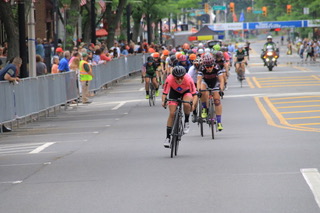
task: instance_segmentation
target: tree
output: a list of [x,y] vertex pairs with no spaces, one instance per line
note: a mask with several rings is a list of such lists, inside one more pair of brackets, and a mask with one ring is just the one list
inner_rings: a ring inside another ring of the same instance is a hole
[[16,17],[14,15],[12,7],[10,3],[4,3],[6,2],[0,0],[0,20],[4,23],[4,27],[6,32],[8,44],[8,54],[7,58],[9,59],[14,57],[19,56],[19,40],[18,25]]

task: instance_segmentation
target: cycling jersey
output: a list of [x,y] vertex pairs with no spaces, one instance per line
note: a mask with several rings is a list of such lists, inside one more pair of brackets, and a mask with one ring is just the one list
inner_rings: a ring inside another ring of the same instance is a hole
[[244,59],[245,57],[249,55],[247,54],[246,50],[242,50],[241,53],[238,49],[235,54],[235,56],[238,60],[239,61],[245,60]]
[[194,65],[192,66],[191,66],[188,72],[188,73],[191,77],[195,84],[197,83],[197,79],[198,73],[197,74],[197,69]]
[[146,77],[156,77],[156,75],[157,65],[154,63],[151,64],[153,65],[149,65],[148,63],[145,63],[143,66],[145,67],[146,73]]
[[179,62],[178,62],[177,66],[181,66],[185,68],[186,70],[187,72],[191,66],[192,66],[190,62],[188,61],[187,60],[185,64],[184,65],[181,61]]
[[218,76],[223,75],[223,72],[219,65],[213,65],[214,67],[210,73],[204,66],[198,71],[198,76],[202,76],[203,82],[204,83],[206,84],[208,88],[211,88],[219,90],[219,83]]
[[193,81],[189,74],[186,74],[181,84],[178,84],[175,79],[173,75],[172,74],[168,76],[164,85],[163,93],[164,95],[168,95],[168,93],[170,98],[171,98],[169,92],[170,94],[173,90],[174,91],[182,95],[186,94],[187,93],[191,93],[192,95],[196,95],[197,92]]
[[222,59],[218,61],[219,60],[216,60],[216,64],[219,66],[223,73],[225,71],[224,67],[225,68],[224,66],[226,62],[224,58],[222,58]]
[[226,62],[228,62],[230,60],[230,56],[229,56],[228,52],[223,52],[223,55]]

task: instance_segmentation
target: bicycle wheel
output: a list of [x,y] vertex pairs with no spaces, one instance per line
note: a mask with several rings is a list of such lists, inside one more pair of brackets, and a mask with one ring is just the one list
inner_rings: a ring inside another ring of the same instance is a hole
[[200,133],[203,138],[203,120],[201,116],[202,112],[202,104],[199,98],[198,109],[198,126],[200,126]]
[[155,89],[153,89],[152,94],[153,92],[152,97],[153,106],[155,106],[156,97],[155,94]]
[[175,145],[175,156],[177,156],[178,149],[179,147],[179,143],[183,134],[183,128],[182,119],[179,115],[179,125],[180,123],[178,130],[179,130],[178,132],[177,139]]
[[176,152],[177,143],[178,139],[179,127],[179,118],[178,107],[175,113],[174,120],[174,121],[171,134],[171,144],[170,142],[171,148],[170,146],[171,150],[171,158],[173,158],[173,157]]
[[215,123],[215,114],[213,101],[214,100],[210,99],[209,108],[209,127],[211,128],[212,138],[213,140],[215,137],[214,129]]

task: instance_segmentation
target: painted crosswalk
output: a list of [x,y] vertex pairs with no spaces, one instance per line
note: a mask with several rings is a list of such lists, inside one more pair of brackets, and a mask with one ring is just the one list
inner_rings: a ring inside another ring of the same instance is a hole
[[54,144],[56,142],[49,142],[43,143],[43,142],[41,143],[28,143],[10,144],[0,144],[0,155],[19,154],[35,154],[39,153],[50,146]]

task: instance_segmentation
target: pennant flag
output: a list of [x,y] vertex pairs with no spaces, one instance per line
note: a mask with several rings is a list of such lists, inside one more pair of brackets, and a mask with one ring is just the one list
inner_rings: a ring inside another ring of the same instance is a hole
[[233,13],[233,22],[238,22],[238,21],[237,17],[235,13]]
[[102,0],[100,0],[99,3],[99,4],[101,8],[101,12],[103,13],[106,9],[106,3]]
[[83,6],[87,3],[86,0],[81,0],[80,5],[81,6]]
[[240,15],[239,22],[244,22],[245,21],[245,17],[243,11]]

